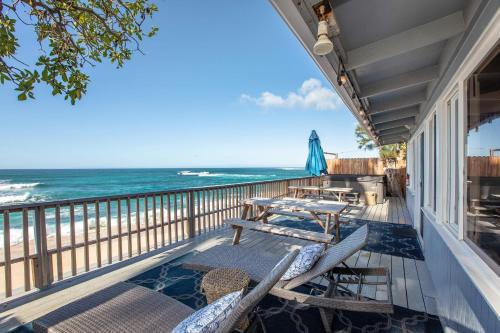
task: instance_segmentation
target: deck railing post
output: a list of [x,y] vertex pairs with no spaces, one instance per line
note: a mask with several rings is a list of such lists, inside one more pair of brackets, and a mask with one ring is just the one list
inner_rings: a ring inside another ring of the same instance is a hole
[[[250,184],[249,187],[249,198],[253,198],[255,195],[255,184]],[[248,217],[249,216],[253,217],[254,216],[254,212],[253,205],[250,209],[249,213]]]
[[195,228],[195,198],[194,191],[189,191],[187,197],[187,223],[188,221],[187,230],[188,238],[192,238],[196,235]]
[[47,243],[45,219],[45,211],[43,207],[39,206],[35,208],[34,236],[36,252],[36,256],[33,260],[33,266],[34,286],[37,288],[42,289],[48,286],[52,283],[52,268],[50,256],[47,251]]

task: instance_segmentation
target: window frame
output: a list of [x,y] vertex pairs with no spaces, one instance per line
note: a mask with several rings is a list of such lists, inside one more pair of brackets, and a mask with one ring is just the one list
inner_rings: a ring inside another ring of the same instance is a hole
[[434,107],[425,126],[427,135],[425,137],[425,143],[427,163],[430,166],[428,172],[424,172],[425,179],[424,180],[426,188],[424,202],[424,204],[428,211],[433,213],[435,216],[437,205],[437,135],[437,114],[436,107]]
[[464,184],[464,179],[463,162],[465,157],[464,152],[464,137],[465,133],[464,120],[464,93],[463,80],[450,89],[441,103],[440,112],[443,116],[440,125],[441,135],[440,146],[446,147],[446,153],[441,157],[442,161],[442,199],[441,220],[459,239],[463,239],[464,218],[464,200],[461,199],[463,194]]
[[462,238],[469,247],[483,260],[485,264],[499,276],[500,276],[500,264],[496,262],[479,246],[467,236],[467,229],[468,223],[467,214],[468,202],[467,193],[468,165],[465,161],[467,161],[468,125],[467,121],[468,117],[467,99],[468,97],[467,82],[471,75],[482,67],[487,66],[487,60],[495,50],[496,48],[500,47],[500,38],[496,44],[492,45],[483,57],[478,60],[475,66],[461,77],[462,90],[463,94],[463,140],[462,145],[463,159],[464,163],[463,168],[464,177],[462,186],[464,195],[461,201],[463,203],[462,212],[463,212],[462,219],[462,225],[461,229],[462,233]]

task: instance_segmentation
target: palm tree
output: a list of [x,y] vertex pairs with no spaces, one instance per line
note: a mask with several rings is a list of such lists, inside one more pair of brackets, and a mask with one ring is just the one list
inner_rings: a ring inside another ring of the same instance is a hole
[[371,150],[378,148],[379,152],[379,157],[386,162],[395,162],[399,158],[406,159],[406,143],[391,144],[385,145],[378,147],[375,143],[370,137],[366,131],[362,126],[358,125],[355,130],[356,140],[358,144],[358,149]]

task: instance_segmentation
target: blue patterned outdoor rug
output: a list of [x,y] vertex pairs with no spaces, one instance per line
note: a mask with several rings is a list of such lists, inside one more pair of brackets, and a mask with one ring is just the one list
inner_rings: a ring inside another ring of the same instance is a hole
[[[333,326],[335,332],[443,332],[439,318],[436,316],[395,306],[395,313],[391,315],[374,313],[365,313],[345,311],[336,311]],[[201,280],[203,276],[202,272],[182,268],[182,262],[193,254],[189,254],[150,270],[129,281],[152,289],[170,296],[193,308],[197,309],[206,305],[206,300],[201,291]],[[324,332],[318,308],[304,306],[295,302],[268,295],[261,302],[258,307],[258,312],[263,321],[267,333],[285,333],[298,332],[303,333]],[[306,287],[301,287],[303,292],[309,292],[312,288]],[[263,332],[260,327],[258,332]]]
[[[419,260],[425,260],[418,240],[416,231],[410,225],[380,222],[376,222],[359,219],[351,219],[348,224],[341,224],[340,228],[341,238],[345,238],[361,226],[367,223],[369,224],[369,229],[368,244],[362,249],[365,250],[395,256],[404,257]],[[323,228],[319,224],[314,221],[290,217],[279,217],[269,222],[273,224],[311,231],[323,232]]]
[[[424,312],[420,312],[401,307],[395,306],[395,313],[391,315],[374,313],[366,313],[343,311],[336,311],[333,326],[335,332],[444,332],[438,317]],[[177,259],[152,269],[129,281],[163,293],[176,299],[195,309],[201,308],[206,305],[206,300],[201,291],[201,280],[204,273],[183,268],[181,263],[195,253],[190,253]],[[342,239],[364,224],[369,223],[369,232],[368,243],[363,250],[414,259],[423,260],[423,255],[415,231],[407,225],[389,223],[371,222],[354,218],[348,225],[341,225]],[[318,309],[313,307],[306,307],[295,302],[268,295],[259,303],[258,312],[268,333],[315,332],[324,332]],[[302,229],[322,232],[322,228],[314,221],[285,217],[272,220],[272,223]],[[31,332],[27,326],[14,331],[18,333]],[[303,292],[309,292],[311,287],[301,287]]]

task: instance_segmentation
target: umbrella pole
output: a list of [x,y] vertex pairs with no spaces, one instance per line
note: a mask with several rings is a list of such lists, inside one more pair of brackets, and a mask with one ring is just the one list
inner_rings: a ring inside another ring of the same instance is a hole
[[320,173],[319,177],[318,186],[318,192],[320,198],[321,196],[321,182],[322,176]]

